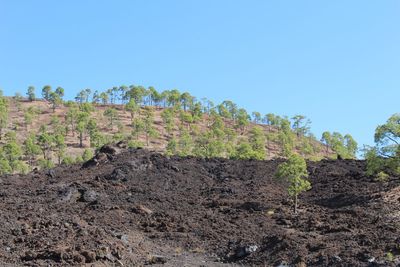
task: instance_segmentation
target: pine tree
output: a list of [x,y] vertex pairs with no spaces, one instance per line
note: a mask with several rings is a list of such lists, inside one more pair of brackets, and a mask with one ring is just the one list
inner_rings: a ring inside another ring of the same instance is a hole
[[158,132],[156,130],[154,126],[154,112],[152,108],[150,107],[146,107],[144,114],[144,132],[146,136],[146,142],[147,146],[149,146],[150,138],[155,138],[158,136]]
[[136,103],[134,99],[132,99],[134,98],[130,99],[128,103],[125,105],[125,109],[130,113],[131,117],[131,121],[132,123],[135,118],[136,114],[138,114],[140,110],[140,106]]
[[40,147],[36,144],[36,137],[33,133],[29,134],[24,142],[24,147],[25,155],[27,156],[28,160],[28,164],[33,167],[33,163],[37,155],[39,155],[41,151]]
[[104,116],[106,116],[107,117],[109,121],[109,125],[110,129],[113,129],[114,123],[118,118],[118,114],[116,109],[112,108],[107,108],[104,112]]
[[1,140],[4,129],[6,129],[7,128],[9,112],[8,107],[8,103],[6,98],[1,95],[0,96],[0,140]]
[[311,189],[311,183],[306,179],[308,176],[307,166],[305,160],[301,157],[295,154],[291,154],[288,158],[287,161],[278,166],[277,173],[276,171],[275,177],[278,179],[285,180],[289,182],[288,191],[289,195],[294,198],[294,213],[297,214],[298,199],[298,195],[303,192]]
[[26,94],[27,94],[29,102],[30,100],[31,102],[36,100],[35,91],[35,87],[33,86],[29,86]]

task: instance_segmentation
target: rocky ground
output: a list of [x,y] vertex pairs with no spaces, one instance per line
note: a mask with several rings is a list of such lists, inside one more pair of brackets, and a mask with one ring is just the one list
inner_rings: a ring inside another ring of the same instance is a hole
[[235,161],[224,159],[168,158],[156,153],[140,149],[120,152],[118,147],[105,147],[97,157],[83,165],[61,166],[51,170],[34,172],[28,175],[4,176],[0,178],[0,228],[0,266],[140,266],[144,265],[169,266],[400,266],[400,177],[391,177],[389,182],[380,183],[364,175],[365,162],[352,160],[328,160],[307,163],[313,188],[301,196],[299,213],[296,217],[292,211],[292,204],[285,191],[285,185],[274,179],[274,173],[281,160],[261,161]]

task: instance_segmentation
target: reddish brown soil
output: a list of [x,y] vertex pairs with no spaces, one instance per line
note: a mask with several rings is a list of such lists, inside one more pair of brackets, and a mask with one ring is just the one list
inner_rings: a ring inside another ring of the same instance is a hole
[[[65,117],[68,111],[68,107],[64,106],[60,106],[53,112],[50,102],[39,100],[31,102],[24,100],[18,102],[14,99],[8,97],[9,105],[9,116],[8,127],[2,131],[5,133],[9,131],[15,132],[17,136],[17,140],[22,144],[30,133],[38,133],[42,125],[46,125],[50,132],[54,130],[51,125],[52,117],[56,117],[62,124],[66,124]],[[103,114],[107,108],[112,107],[117,110],[118,118],[118,122],[122,124],[121,132],[127,136],[131,135],[132,129],[132,122],[130,113],[124,109],[124,105],[95,105],[95,111],[91,113],[91,117],[95,119],[101,133],[111,138],[118,132],[117,122],[110,129],[109,121]],[[159,134],[158,138],[151,138],[149,145],[145,148],[161,152],[165,152],[167,144],[170,139],[170,135],[166,131],[161,114],[164,109],[158,107],[154,109],[154,126]],[[90,139],[86,133],[84,136],[83,143],[83,147],[79,147],[79,138],[77,133],[70,131],[65,137],[66,151],[66,155],[73,157],[81,156],[85,149],[92,149],[90,146]],[[317,159],[328,158],[336,158],[336,153],[326,147],[320,143],[315,141],[310,142],[316,151],[307,157]],[[268,159],[276,157],[280,155],[282,149],[280,143],[276,141],[271,140],[266,142],[267,156]],[[240,138],[248,137],[251,128],[258,124],[251,123],[244,132],[233,125],[235,124],[232,120],[224,119],[225,126],[235,131]],[[33,117],[31,125],[25,125],[24,118],[24,111],[34,106],[40,113]],[[192,126],[193,129],[197,128],[196,131],[203,132],[209,129],[207,114],[199,121],[195,122]],[[175,118],[175,124],[171,136],[179,137],[181,133],[180,126],[182,126],[178,118]],[[257,125],[264,129],[265,133],[274,134],[278,132],[277,128],[273,126],[259,124]],[[139,141],[147,145],[144,133],[139,135]],[[297,139],[294,144],[299,147],[305,142],[303,139]],[[55,163],[58,157],[51,151],[51,157]],[[3,138],[0,143],[4,143],[5,139]],[[143,111],[139,117],[143,117]],[[38,166],[36,161],[33,165]]]
[[385,184],[379,183],[364,175],[365,162],[361,161],[324,161],[308,164],[313,189],[301,196],[299,213],[296,217],[291,210],[292,204],[285,191],[284,185],[273,178],[276,168],[281,161],[235,161],[223,159],[169,158],[144,150],[133,150],[112,156],[112,149],[106,154],[100,154],[97,160],[82,166],[61,166],[49,171],[35,172],[25,176],[3,176],[0,180],[1,213],[0,220],[0,266],[139,266],[147,264],[170,266],[393,266],[399,265],[400,239],[399,177],[393,177]]

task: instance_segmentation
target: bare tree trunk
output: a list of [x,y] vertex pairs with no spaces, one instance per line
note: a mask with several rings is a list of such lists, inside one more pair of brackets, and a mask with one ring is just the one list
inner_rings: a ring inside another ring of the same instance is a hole
[[80,147],[83,147],[83,133],[80,133],[79,139],[80,141]]

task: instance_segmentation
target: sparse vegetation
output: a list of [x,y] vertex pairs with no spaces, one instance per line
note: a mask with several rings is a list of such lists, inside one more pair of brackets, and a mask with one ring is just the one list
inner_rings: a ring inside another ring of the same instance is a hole
[[[42,88],[41,95],[46,102],[36,99],[34,86],[28,86],[26,102],[22,97],[10,99],[6,97],[0,96],[0,138],[13,127],[17,132],[17,141],[25,144],[19,160],[32,168],[36,166],[48,167],[53,165],[49,162],[67,164],[87,159],[83,154],[89,147],[94,149],[113,141],[127,140],[131,147],[152,147],[163,150],[168,154],[186,156],[192,155],[205,158],[224,157],[239,159],[257,159],[261,160],[274,157],[286,157],[294,150],[308,158],[316,158],[331,157],[333,150],[341,152],[331,138],[324,149],[310,132],[310,122],[305,116],[297,115],[292,118],[293,124],[286,118],[271,113],[264,115],[254,110],[251,117],[246,110],[227,100],[218,105],[205,98],[200,101],[187,92],[181,93],[176,89],[159,92],[153,87],[131,86],[116,86],[101,92],[84,89],[79,92],[73,101],[64,101],[65,90],[60,86],[53,90],[49,84]],[[21,114],[22,122],[10,121],[10,112]],[[17,172],[9,158],[4,158],[4,164],[8,163],[13,172]],[[350,143],[345,135],[343,139],[343,147]],[[349,151],[347,155],[355,155]],[[24,128],[17,128],[19,124]],[[8,144],[8,149],[13,144]],[[17,103],[20,107],[16,108]]]

